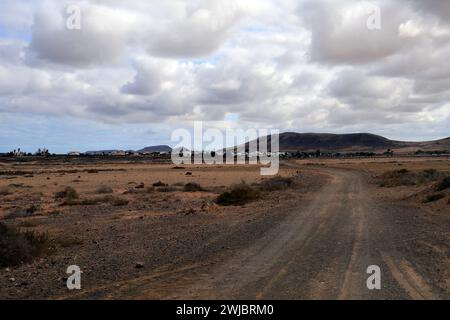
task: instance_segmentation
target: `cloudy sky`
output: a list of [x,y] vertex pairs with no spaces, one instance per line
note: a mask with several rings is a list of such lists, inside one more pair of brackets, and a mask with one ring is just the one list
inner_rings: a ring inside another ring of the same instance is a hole
[[[0,152],[20,147],[30,152],[45,146],[53,152],[81,151],[112,148],[135,149],[154,144],[170,143],[171,132],[177,128],[191,128],[193,120],[202,120],[210,127],[275,128],[284,131],[348,133],[353,132],[372,132],[395,139],[424,140],[450,136],[450,0],[387,0],[371,1],[337,0],[174,0],[167,1],[127,0],[0,0]],[[70,5],[77,5],[81,13],[81,29],[67,28]],[[380,21],[374,8],[380,8]],[[373,22],[380,22],[379,28],[373,28]]]

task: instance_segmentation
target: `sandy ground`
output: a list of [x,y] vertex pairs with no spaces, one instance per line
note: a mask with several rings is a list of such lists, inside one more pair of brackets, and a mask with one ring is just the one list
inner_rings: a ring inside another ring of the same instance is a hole
[[[252,183],[261,181],[258,167],[240,166],[187,166],[180,170],[171,165],[134,163],[58,164],[1,164],[0,171],[11,173],[0,175],[0,187],[8,187],[12,194],[0,196],[0,214],[7,224],[25,230],[48,231],[55,252],[36,259],[32,264],[0,270],[0,298],[7,299],[176,299],[180,298],[319,299],[448,299],[450,291],[449,256],[450,207],[446,198],[436,203],[423,204],[418,196],[410,197],[426,189],[426,185],[389,188],[379,188],[373,180],[384,171],[406,167],[410,170],[436,169],[445,172],[450,171],[450,163],[445,160],[416,159],[366,160],[291,161],[282,167],[280,174],[297,178],[300,182],[295,188],[265,194],[261,200],[242,206],[222,207],[214,203],[215,197],[228,186],[243,180]],[[93,205],[62,206],[54,198],[54,193],[66,186],[73,186],[84,200],[96,198],[95,190],[100,184],[113,187],[115,197],[129,201],[127,205],[118,206],[108,203]],[[76,264],[83,270],[81,291],[68,291],[65,285],[66,267]],[[382,271],[382,290],[368,291],[365,283],[367,266],[379,265]],[[125,193],[143,182],[148,187],[158,180],[173,186],[177,191]],[[12,211],[38,205],[39,210],[29,217],[6,219]],[[181,186],[188,182],[196,182],[206,189],[202,192],[183,192]]]

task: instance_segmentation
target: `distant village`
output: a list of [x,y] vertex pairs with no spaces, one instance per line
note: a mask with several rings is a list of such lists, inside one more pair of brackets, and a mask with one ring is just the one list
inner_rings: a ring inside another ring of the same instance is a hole
[[[390,149],[383,152],[367,152],[363,151],[359,152],[331,152],[318,150],[314,151],[299,151],[277,152],[240,152],[227,150],[227,151],[198,152],[180,149],[176,151],[172,150],[156,151],[149,147],[149,151],[142,150],[138,151],[128,150],[129,151],[117,150],[91,151],[83,152],[71,151],[66,154],[58,154],[50,153],[48,149],[44,148],[40,149],[33,153],[25,152],[19,148],[5,153],[0,153],[0,157],[6,158],[31,157],[109,157],[113,158],[122,157],[141,157],[159,159],[170,159],[172,152],[187,153],[191,153],[192,158],[198,157],[207,154],[212,156],[221,155],[225,158],[228,156],[250,159],[262,157],[279,157],[282,159],[296,159],[319,158],[348,158],[391,157],[396,155],[394,151]],[[419,150],[406,154],[397,154],[403,156],[450,156],[449,152],[445,150],[426,151]]]

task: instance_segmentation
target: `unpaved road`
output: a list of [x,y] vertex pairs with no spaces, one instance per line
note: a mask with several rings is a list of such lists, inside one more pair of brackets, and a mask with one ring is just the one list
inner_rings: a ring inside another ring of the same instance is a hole
[[[175,299],[432,299],[449,298],[447,273],[448,265],[448,250],[439,257],[432,253],[425,257],[410,249],[418,244],[409,240],[427,236],[423,229],[427,227],[421,219],[424,213],[403,204],[382,204],[372,198],[364,175],[356,171],[330,168],[319,168],[321,172],[329,176],[331,180],[306,204],[300,201],[298,207],[291,207],[283,220],[273,226],[261,237],[255,239],[247,246],[211,261],[203,261],[165,272],[155,272],[139,278],[117,284],[114,288],[104,288],[107,296],[98,292],[86,294],[83,298],[127,298],[150,299],[154,298]],[[366,281],[369,276],[366,272],[369,265],[378,265],[381,270],[381,290],[367,290]]]

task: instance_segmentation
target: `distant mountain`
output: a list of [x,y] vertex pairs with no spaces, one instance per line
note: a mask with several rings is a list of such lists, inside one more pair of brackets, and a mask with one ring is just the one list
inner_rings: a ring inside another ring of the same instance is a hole
[[173,150],[172,149],[170,146],[164,145],[161,145],[157,146],[152,146],[146,147],[140,150],[138,150],[138,152],[143,153],[151,153],[158,152],[163,153],[161,152],[169,153]]
[[[279,141],[280,151],[284,152],[289,151],[313,151],[317,150],[333,152],[354,152],[358,151],[377,152],[383,151],[390,149],[395,151],[410,152],[419,150],[450,150],[450,138],[440,140],[420,142],[409,142],[390,140],[382,136],[366,133],[342,134],[333,134],[301,133],[287,132],[279,135]],[[270,137],[267,138],[270,142]]]

